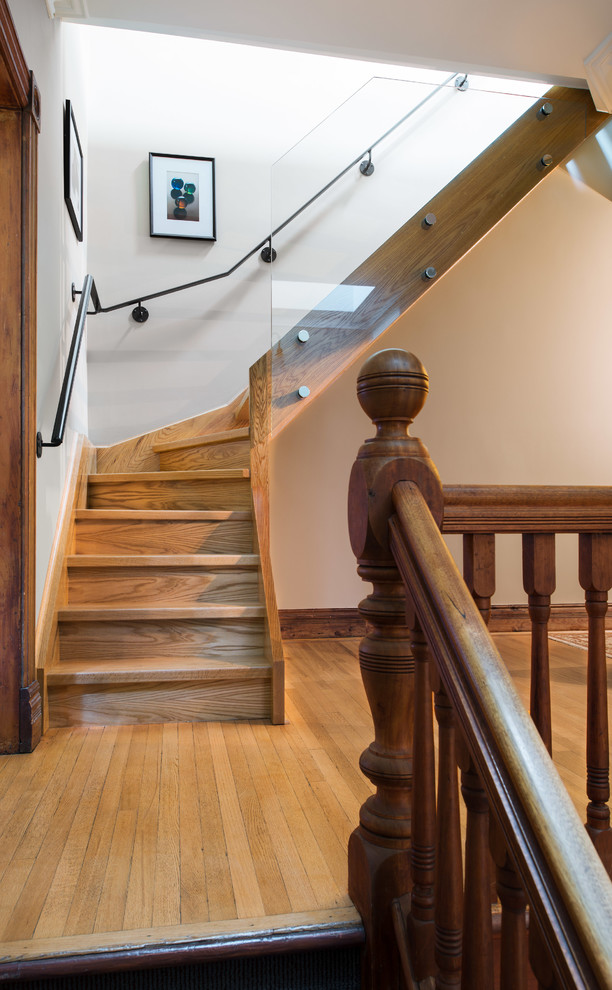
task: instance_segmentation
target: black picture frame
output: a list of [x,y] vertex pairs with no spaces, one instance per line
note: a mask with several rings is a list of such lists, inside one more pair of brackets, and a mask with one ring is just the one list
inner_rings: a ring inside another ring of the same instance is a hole
[[149,153],[150,236],[216,241],[215,171],[215,159],[210,157]]
[[77,240],[82,242],[84,234],[83,201],[83,154],[72,104],[70,100],[66,100],[64,120],[64,197]]

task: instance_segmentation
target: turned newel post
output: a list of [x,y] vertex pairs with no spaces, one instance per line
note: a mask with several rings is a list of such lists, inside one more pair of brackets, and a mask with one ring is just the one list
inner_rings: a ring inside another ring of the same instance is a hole
[[410,856],[414,663],[410,648],[410,631],[413,621],[388,543],[388,522],[392,512],[392,488],[400,480],[416,481],[439,519],[442,514],[442,491],[437,472],[421,440],[410,436],[407,429],[424,404],[428,389],[428,375],[416,357],[396,349],[379,352],[364,364],[358,378],[357,392],[361,406],[376,425],[376,436],[362,444],[352,470],[349,491],[349,531],[361,578],[373,584],[373,591],[359,606],[367,624],[367,634],[360,646],[360,667],[373,718],[375,739],[361,757],[360,768],[377,789],[360,810],[360,823],[349,841],[349,892],[363,918],[366,931],[363,986],[372,990],[393,990],[400,985],[400,962],[392,937],[392,903],[411,888]]

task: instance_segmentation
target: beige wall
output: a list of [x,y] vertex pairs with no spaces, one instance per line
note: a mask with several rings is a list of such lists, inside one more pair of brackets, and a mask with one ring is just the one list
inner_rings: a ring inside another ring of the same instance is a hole
[[[417,353],[430,374],[430,397],[412,432],[423,438],[445,482],[612,484],[612,346],[609,274],[612,269],[612,202],[586,186],[576,183],[566,170],[557,170],[504,220],[398,322],[371,351],[384,347],[404,347]],[[369,589],[357,578],[347,536],[346,495],[349,471],[359,445],[373,431],[355,398],[355,382],[360,360],[278,438],[274,445],[272,494],[273,562],[280,608],[353,607]],[[498,602],[524,601],[520,576],[520,543],[508,536],[499,541]],[[557,601],[579,601],[574,540],[560,539]]]

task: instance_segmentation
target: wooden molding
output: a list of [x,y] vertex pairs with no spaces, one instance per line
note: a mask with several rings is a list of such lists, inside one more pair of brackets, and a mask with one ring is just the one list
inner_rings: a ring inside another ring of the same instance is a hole
[[31,687],[35,677],[34,629],[35,625],[35,530],[36,334],[37,133],[34,111],[40,107],[40,99],[21,49],[7,1],[0,0],[0,155],[3,165],[3,181],[0,196],[0,242],[8,247],[0,253],[0,294],[2,298],[3,328],[0,337],[0,387],[4,396],[3,429],[0,438],[0,475],[4,478],[2,526],[0,530],[0,555],[4,562],[0,583],[0,736],[0,752],[9,753],[37,744],[36,704],[23,703],[22,691],[33,697]]
[[[343,314],[312,311],[282,338],[274,351],[274,386],[271,436],[275,436],[354,361],[431,286],[495,226],[505,215],[578,147],[586,137],[610,118],[595,111],[588,91],[553,87],[550,91],[379,248],[346,279],[343,284],[375,286],[356,312]],[[538,117],[538,105],[545,101],[553,102],[554,112],[545,118]],[[442,219],[428,230],[423,228],[422,219],[429,212]],[[296,330],[306,328],[311,336],[306,347],[296,339]],[[298,386],[307,382],[311,397],[305,401],[297,397]],[[423,271],[432,265],[438,273],[433,282],[423,279]],[[543,154],[551,154],[553,165],[545,169],[541,164]]]
[[612,31],[604,40],[584,61],[586,77],[595,104],[598,110],[612,114]]
[[255,551],[260,555],[261,596],[265,604],[267,617],[266,630],[266,650],[272,669],[272,723],[281,724],[285,721],[284,698],[284,657],[270,552],[269,485],[269,451],[271,395],[271,356],[268,351],[250,369],[249,405],[250,411],[251,473],[251,489],[253,508]]
[[44,587],[36,630],[36,667],[44,708],[43,727],[47,728],[45,679],[47,670],[57,662],[58,613],[67,603],[67,557],[74,552],[75,516],[78,509],[86,508],[87,477],[95,467],[95,449],[84,435],[76,436],[70,455],[68,469]]
[[42,979],[46,977],[108,972],[165,966],[193,964],[207,960],[281,953],[362,944],[364,939],[363,926],[355,908],[351,906],[282,915],[132,930],[0,943],[2,958],[0,965],[0,978]]
[[281,631],[283,639],[340,638],[362,637],[365,633],[365,623],[357,608],[334,608],[330,609],[280,609],[279,614]]
[[154,448],[158,445],[176,441],[195,438],[205,433],[230,430],[237,426],[237,417],[241,416],[244,408],[244,392],[227,405],[118,443],[97,449],[97,470],[101,473],[150,472],[159,470],[159,458]]
[[612,486],[562,486],[444,485],[444,516],[442,528],[443,533],[598,533],[612,530]]
[[[319,638],[343,638],[362,637],[365,633],[365,622],[361,617],[357,608],[334,608],[330,609],[279,609],[280,625],[282,636],[284,640]],[[531,626],[527,603],[523,604],[492,605],[489,628],[491,632],[530,632]],[[550,630],[586,630],[588,626],[588,618],[584,604],[551,604]],[[606,619],[606,628],[612,629],[612,609]]]
[[30,74],[19,41],[13,20],[6,0],[0,0],[0,107],[14,109],[24,109],[28,107],[30,102]]
[[35,681],[20,690],[20,752],[29,753],[36,747],[41,738],[43,726],[41,691],[39,681]]

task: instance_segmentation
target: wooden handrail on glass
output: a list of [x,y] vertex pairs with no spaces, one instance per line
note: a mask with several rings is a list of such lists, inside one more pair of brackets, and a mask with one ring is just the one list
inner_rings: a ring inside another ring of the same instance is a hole
[[[605,988],[612,986],[612,885],[552,763],[544,740],[522,705],[485,624],[490,573],[481,580],[480,559],[471,557],[472,588],[463,581],[439,531],[447,526],[447,505],[462,503],[459,487],[444,489],[425,446],[406,429],[425,402],[428,387],[426,371],[414,356],[392,349],[369,358],[358,377],[359,401],[377,426],[377,435],[361,447],[350,478],[349,509],[351,540],[361,574],[375,589],[360,607],[370,627],[360,649],[360,660],[376,736],[360,763],[377,790],[361,809],[360,822],[349,843],[349,890],[364,919],[367,937],[364,964],[365,987],[398,986],[402,973],[409,988],[430,977],[437,988],[456,987],[483,990],[494,987],[491,858],[494,862],[501,913],[501,988],[519,990],[528,987],[528,960],[540,987]],[[596,594],[597,636],[602,632],[603,591],[612,560],[608,539],[600,539],[610,493],[603,489],[570,489],[568,503],[589,505],[591,522],[598,529],[581,535],[581,580],[588,596]],[[535,542],[525,526],[525,582],[541,597],[550,581],[550,544]],[[465,871],[462,862],[457,765],[461,771],[461,790],[467,810]],[[547,503],[562,507],[559,488],[535,495],[535,516]],[[533,490],[506,489],[505,502],[526,508]],[[432,692],[439,732],[437,771],[434,756]],[[396,953],[388,940],[392,925],[399,939]],[[597,767],[591,777],[603,786],[604,772]],[[590,799],[603,820],[602,800]],[[534,609],[547,608],[541,601],[531,603]],[[497,488],[497,511],[503,501]]]

